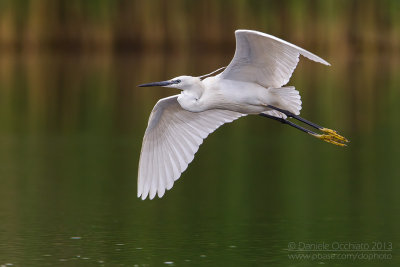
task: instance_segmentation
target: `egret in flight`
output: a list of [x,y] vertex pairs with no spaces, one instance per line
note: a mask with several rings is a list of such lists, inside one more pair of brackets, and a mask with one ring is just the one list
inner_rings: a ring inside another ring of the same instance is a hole
[[[302,107],[299,93],[294,86],[286,86],[299,60],[300,55],[319,63],[330,65],[327,61],[297,46],[273,36],[261,32],[249,30],[237,30],[235,34],[236,38],[236,50],[233,58],[228,66],[199,77],[181,76],[165,81],[143,84],[138,87],[160,86],[179,89],[182,93],[160,99],[152,110],[144,137],[140,156],[138,172],[138,197],[153,199],[156,194],[161,198],[167,190],[171,189],[174,183],[192,160],[199,147],[205,138],[223,124],[231,122],[243,116],[255,114],[278,121],[296,128],[324,141],[343,147],[348,140],[333,130],[322,127],[299,116]],[[319,130],[320,134],[298,125],[288,120],[290,118],[297,120]]]

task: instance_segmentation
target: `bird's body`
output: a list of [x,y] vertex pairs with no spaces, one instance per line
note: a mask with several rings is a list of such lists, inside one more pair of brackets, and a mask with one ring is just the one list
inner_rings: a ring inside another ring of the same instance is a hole
[[[182,108],[191,112],[200,112],[212,109],[224,109],[239,112],[245,114],[257,114],[269,110],[268,105],[276,102],[276,100],[269,90],[257,84],[245,82],[221,79],[218,75],[201,80],[197,77],[193,77],[195,81],[195,88],[182,91],[177,99]],[[246,94],[243,94],[243,90],[245,90]]]
[[[214,76],[209,76],[216,72],[201,77],[180,76],[168,81],[139,85],[143,87],[152,86],[160,86],[176,88],[182,90],[180,94],[162,99],[156,104],[150,116],[149,123],[144,136],[139,166],[138,183],[138,196],[144,199],[149,195],[151,200],[158,193],[159,198],[163,196],[166,190],[170,189],[192,160],[200,145],[207,136],[223,124],[251,114],[257,114],[286,123],[325,141],[339,145],[343,145],[347,140],[332,130],[324,128],[299,117],[302,102],[298,91],[292,86],[284,86],[289,80],[299,60],[299,56],[302,55],[314,61],[329,65],[326,61],[303,49],[270,35],[259,32],[239,29],[236,33],[236,50],[234,58],[224,71]],[[292,117],[326,133],[321,135],[287,121],[287,117]]]

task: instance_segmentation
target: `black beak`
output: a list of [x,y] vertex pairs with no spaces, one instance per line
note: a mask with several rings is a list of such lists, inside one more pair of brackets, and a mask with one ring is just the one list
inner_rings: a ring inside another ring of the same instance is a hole
[[167,86],[173,84],[175,84],[175,82],[169,81],[163,81],[159,82],[155,82],[144,84],[138,85],[138,87],[146,87],[161,86]]

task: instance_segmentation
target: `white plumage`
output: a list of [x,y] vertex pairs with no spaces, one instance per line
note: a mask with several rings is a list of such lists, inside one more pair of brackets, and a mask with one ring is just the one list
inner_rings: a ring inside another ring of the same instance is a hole
[[199,77],[182,76],[166,81],[139,85],[143,87],[150,86],[160,86],[176,88],[182,90],[181,94],[159,100],[151,113],[143,141],[139,164],[138,177],[138,197],[152,199],[157,193],[160,198],[164,195],[165,191],[171,189],[174,183],[192,160],[200,145],[207,136],[225,123],[231,122],[248,114],[258,114],[262,113],[276,117],[286,119],[286,115],[270,106],[288,111],[296,115],[300,114],[301,104],[300,96],[293,86],[283,87],[289,80],[299,60],[300,54],[314,61],[329,65],[329,63],[315,55],[301,48],[273,36],[261,32],[246,30],[236,30],[236,52],[231,62],[221,74],[203,79]]
[[330,65],[329,63],[317,56],[299,47],[271,35],[255,31],[247,30],[238,30],[235,32],[236,38],[236,49],[235,54],[230,64],[221,75],[224,79],[228,79],[241,81],[252,82],[256,83],[265,87],[273,87],[278,88],[286,84],[289,80],[299,60],[299,55],[302,55],[312,60],[326,65]]
[[208,110],[200,113],[195,113],[182,109],[177,100],[178,95],[174,95],[160,100],[154,108],[150,116],[149,124],[144,136],[139,167],[138,196],[142,195],[143,200],[149,194],[151,200],[157,192],[159,197],[163,196],[165,189],[169,190],[173,185],[174,181],[178,179],[182,173],[193,159],[194,155],[205,138],[222,124],[230,122],[244,115],[233,111],[216,109],[212,110]]

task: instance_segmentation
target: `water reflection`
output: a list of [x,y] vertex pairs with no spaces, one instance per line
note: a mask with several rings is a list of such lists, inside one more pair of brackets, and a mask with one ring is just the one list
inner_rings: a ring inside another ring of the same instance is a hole
[[399,60],[393,56],[371,57],[356,56],[346,61],[336,56],[325,56],[332,64],[331,68],[305,61],[301,62],[291,81],[301,92],[304,106],[302,116],[339,130],[352,141],[347,149],[337,148],[271,121],[254,116],[226,125],[210,136],[200,149],[195,160],[174,187],[162,200],[142,201],[136,198],[136,174],[141,141],[150,111],[158,98],[177,93],[171,88],[137,88],[136,84],[185,74],[201,75],[228,63],[232,54],[228,51],[200,55],[193,52],[178,54],[156,52],[116,55],[27,54],[20,55],[6,54],[0,58],[0,157],[1,165],[0,210],[0,264],[11,263],[15,265],[58,265],[61,261],[110,265],[208,265],[302,264],[287,258],[288,241],[353,241],[358,242],[385,241],[399,244],[397,226],[400,222],[398,187],[400,144],[398,137],[400,133],[399,111]]

